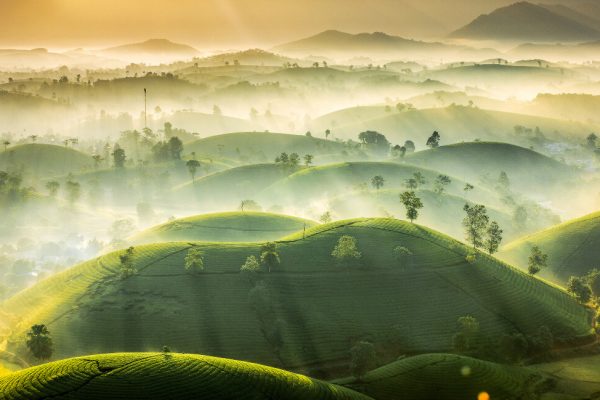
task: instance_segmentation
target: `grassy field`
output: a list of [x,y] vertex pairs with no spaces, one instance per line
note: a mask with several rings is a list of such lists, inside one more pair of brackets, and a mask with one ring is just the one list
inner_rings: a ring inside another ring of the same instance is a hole
[[28,369],[0,378],[0,399],[7,400],[78,399],[84,400],[103,399],[169,399],[268,400],[272,399],[287,400],[369,400],[366,396],[345,388],[281,370],[260,365],[199,355],[164,353],[123,353],[89,356],[59,361]]
[[491,399],[511,399],[524,398],[528,394],[535,393],[535,386],[543,384],[544,378],[525,368],[511,367],[452,354],[427,354],[420,356],[405,358],[370,372],[359,382],[354,379],[341,380],[337,383],[362,392],[378,400],[415,399],[464,400],[478,398],[479,393],[487,392]]
[[[399,219],[405,219],[405,209],[399,200],[399,190],[383,190],[377,191],[373,190],[366,191],[356,191],[343,194],[330,200],[330,210],[339,218],[352,218],[360,215],[366,217],[383,217],[389,214]],[[439,195],[430,190],[417,190],[416,194],[422,201],[424,206],[419,215],[418,223],[460,239],[464,238],[464,229],[462,225],[462,221],[465,215],[463,208],[465,204],[473,204],[469,198],[463,197],[447,194]],[[512,221],[512,217],[504,211],[487,207],[488,214],[491,219],[497,221],[504,232],[505,240],[518,237],[518,233]]]
[[[336,197],[344,193],[357,190],[362,185],[371,189],[371,179],[378,174],[383,177],[385,181],[383,189],[393,189],[399,192],[407,190],[404,182],[418,172],[424,176],[426,184],[420,188],[432,188],[436,178],[441,172],[412,165],[389,162],[345,162],[325,165],[301,170],[276,182],[261,193],[259,198],[267,200],[271,198],[279,199],[285,204],[303,204],[329,197]],[[469,195],[471,200],[493,206],[499,205],[498,196],[473,182],[477,186]],[[464,195],[465,181],[452,177],[452,183],[445,188],[448,193],[460,196]]]
[[0,152],[0,170],[10,170],[17,171],[24,169],[35,178],[40,178],[57,176],[80,172],[85,169],[91,169],[93,165],[93,161],[91,156],[77,150],[63,146],[43,144],[24,144],[10,147],[5,151]]
[[414,110],[399,112],[392,107],[391,111],[383,116],[372,118],[372,113],[364,113],[365,118],[358,120],[354,117],[354,107],[339,111],[332,114],[327,114],[313,120],[310,125],[310,129],[315,132],[321,132],[329,128],[336,137],[346,139],[351,138],[356,140],[358,133],[367,130],[375,130],[385,135],[390,142],[403,144],[406,139],[414,140],[418,150],[425,149],[427,139],[434,130],[440,131],[442,137],[441,144],[447,144],[478,139],[485,140],[504,141],[509,140],[516,143],[525,143],[528,139],[516,137],[514,133],[514,126],[519,125],[534,129],[538,126],[548,138],[562,139],[568,137],[578,136],[583,138],[595,129],[594,125],[577,123],[556,119],[482,109],[474,107],[450,106],[442,108],[435,108]]
[[189,241],[230,242],[258,242],[275,240],[305,228],[311,228],[317,224],[313,221],[285,215],[250,211],[248,212],[230,212],[207,214],[180,219],[151,228],[136,235],[129,239],[131,243],[137,245],[158,242]]
[[[569,341],[575,337],[590,335],[589,312],[565,292],[482,254],[472,265],[464,259],[470,250],[452,239],[418,225],[391,219],[355,219],[318,226],[278,241],[281,264],[272,273],[262,272],[256,285],[240,274],[239,269],[249,255],[260,255],[259,244],[228,244],[193,242],[156,244],[136,247],[134,261],[137,274],[125,279],[119,277],[118,251],[79,265],[45,280],[4,302],[0,309],[18,319],[8,340],[8,350],[26,358],[23,333],[36,322],[49,326],[55,344],[55,357],[61,358],[97,352],[132,351],[156,351],[166,344],[176,351],[199,353],[251,361],[325,377],[346,375],[352,342],[365,337],[385,350],[387,363],[399,355],[450,351],[458,317],[472,315],[479,320],[482,334],[493,337],[512,332],[534,333],[543,325],[548,327],[558,341]],[[354,266],[339,266],[330,254],[341,235],[353,235],[363,256]],[[186,273],[183,259],[191,248],[198,248],[204,253],[204,272],[194,275]],[[406,246],[413,254],[409,263],[401,265],[392,253],[396,246]],[[401,350],[393,344],[402,342]]]
[[215,173],[198,179],[194,182],[187,183],[174,188],[173,196],[191,196],[197,203],[220,210],[226,210],[237,209],[241,200],[252,199],[262,190],[298,170],[298,168],[287,168],[272,163],[268,164],[257,164],[238,167]]
[[[247,162],[273,162],[278,155],[283,152],[291,153],[296,152],[302,157],[305,153],[315,155],[314,162],[318,163],[321,155],[340,154],[344,149],[344,145],[333,141],[299,135],[295,135],[279,133],[257,132],[241,132],[212,136],[195,141],[186,145],[186,152],[195,152],[200,155],[229,157],[234,158],[241,158]],[[320,136],[325,135],[321,131]]]
[[[575,169],[534,151],[521,147],[505,143],[489,142],[471,142],[445,146],[415,153],[406,157],[407,162],[416,165],[441,171],[447,174],[457,176],[472,182],[479,182],[486,174],[492,182],[497,183],[500,171],[506,172],[510,181],[510,188],[526,193],[546,192],[556,186],[563,191],[567,184],[571,185],[577,179],[578,173]],[[522,171],[527,171],[526,175]]]
[[591,269],[600,267],[598,256],[598,244],[600,240],[600,211],[577,219],[571,220],[561,224],[512,242],[503,247],[499,253],[501,258],[526,270],[530,252],[533,245],[538,245],[543,252],[548,254],[548,269],[541,271],[540,275],[557,281],[564,284],[570,276],[581,276]]

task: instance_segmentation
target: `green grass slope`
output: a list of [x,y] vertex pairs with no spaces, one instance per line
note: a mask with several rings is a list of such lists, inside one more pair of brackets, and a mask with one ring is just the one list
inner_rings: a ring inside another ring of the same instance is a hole
[[[301,170],[278,181],[260,193],[260,199],[276,199],[286,204],[305,204],[311,200],[317,200],[326,197],[336,197],[344,193],[356,190],[361,185],[371,188],[371,179],[377,175],[384,177],[384,189],[393,189],[399,191],[405,191],[405,181],[413,177],[413,174],[419,172],[425,177],[426,183],[422,188],[431,188],[436,178],[441,172],[413,165],[390,162],[345,162],[324,165]],[[478,186],[470,195],[473,199],[486,204],[497,205],[499,202],[497,196],[483,188]],[[456,195],[462,195],[465,182],[452,176],[452,183],[446,187],[447,192]]]
[[[341,218],[353,218],[361,215],[367,217],[385,217],[391,215],[400,219],[405,219],[405,209],[399,200],[399,190],[383,190],[356,191],[349,193],[344,193],[330,200],[329,206],[334,215]],[[430,190],[416,190],[417,196],[422,200],[424,207],[419,212],[418,223],[462,240],[464,236],[464,229],[462,225],[462,221],[465,215],[463,208],[465,204],[473,204],[470,199],[445,193],[441,196]],[[520,235],[513,223],[510,215],[498,209],[487,208],[489,217],[499,223],[504,232],[505,241]]]
[[[260,255],[260,244],[245,243],[233,244],[190,242],[136,246],[134,261],[137,274],[125,279],[119,278],[119,251],[86,262],[47,279],[5,301],[0,309],[17,320],[8,339],[8,351],[25,357],[24,332],[34,323],[44,323],[50,328],[55,345],[55,357],[62,358],[98,352],[157,350],[168,344],[174,351],[192,352],[252,361],[296,371],[321,372],[322,376],[347,376],[350,348],[355,340],[367,337],[384,350],[385,362],[392,362],[398,355],[450,350],[459,316],[472,315],[479,320],[482,334],[493,337],[516,331],[531,334],[545,324],[557,339],[568,344],[574,338],[591,334],[588,311],[566,293],[483,254],[472,265],[464,260],[470,249],[448,237],[417,225],[391,219],[356,219],[318,226],[278,241],[281,264],[272,273],[262,272],[256,285],[240,274],[240,267],[249,255]],[[352,235],[357,239],[362,258],[355,266],[339,266],[330,254],[341,235]],[[204,272],[194,275],[186,273],[183,259],[191,248],[198,248],[204,253]],[[414,253],[408,265],[399,265],[392,251],[398,246],[405,246]],[[396,348],[399,339],[403,348]]]
[[74,149],[63,146],[43,144],[24,144],[10,147],[5,151],[0,152],[0,170],[19,170],[23,169],[28,173],[40,178],[56,176],[79,172],[92,167],[93,163],[91,156]]
[[207,207],[212,207],[218,210],[227,210],[236,209],[239,205],[241,200],[254,199],[258,192],[300,169],[298,168],[286,168],[272,163],[270,164],[256,164],[237,167],[211,174],[174,188],[174,195],[190,198]]
[[477,399],[480,393],[487,393],[490,399],[499,400],[528,399],[565,399],[585,398],[598,389],[599,384],[589,385],[583,382],[559,380],[554,376],[531,367],[521,367],[504,365],[452,354],[428,354],[420,356],[405,358],[369,372],[361,381],[350,379],[339,380],[337,383],[361,392],[378,400],[395,400],[399,399],[414,400],[426,399],[447,400],[462,400]]
[[[315,156],[314,162],[318,162],[320,155],[338,154],[344,150],[344,145],[336,142],[303,135],[297,135],[277,133],[257,132],[241,132],[213,136],[198,140],[185,146],[187,152],[195,151],[198,155],[209,156],[217,156],[244,159],[249,162],[273,162],[276,157],[283,152],[292,153],[296,151],[301,157],[305,154],[311,154]],[[324,136],[324,132],[319,133],[319,135]]]
[[208,214],[179,219],[146,230],[130,238],[129,242],[137,245],[156,242],[179,241],[235,242],[254,242],[275,240],[298,231],[315,226],[316,222],[300,218],[278,214],[259,212],[225,212]]
[[260,365],[199,355],[163,353],[123,353],[90,356],[59,361],[28,369],[0,378],[0,398],[6,400],[79,399],[83,400],[106,399],[166,399],[263,400],[277,399],[282,400],[369,400],[366,396],[345,388],[281,370]]
[[553,188],[564,189],[567,184],[571,185],[578,178],[578,171],[560,162],[529,149],[505,143],[491,142],[472,142],[449,145],[415,153],[406,157],[407,162],[420,166],[438,170],[474,182],[478,182],[487,175],[492,185],[496,184],[501,171],[507,172],[512,188],[527,193],[532,191],[545,192]]
[[566,222],[510,243],[501,249],[500,257],[524,269],[527,269],[528,259],[532,246],[537,245],[544,253],[548,254],[548,268],[541,271],[539,275],[558,280],[558,282],[565,283],[570,276],[579,276],[583,275],[593,268],[600,268],[600,261],[598,257],[598,243],[600,243],[600,211],[583,217]]
[[309,128],[314,132],[320,132],[330,128],[334,137],[356,139],[359,132],[370,130],[375,130],[385,135],[392,143],[403,143],[408,139],[413,140],[418,149],[424,149],[427,139],[435,129],[442,134],[442,144],[479,139],[484,140],[507,141],[518,143],[525,143],[529,138],[515,136],[514,127],[519,125],[534,129],[538,126],[547,138],[562,139],[577,136],[583,138],[596,129],[594,125],[577,123],[570,121],[513,113],[481,109],[473,107],[455,106],[450,106],[443,108],[437,108],[413,110],[398,112],[393,107],[391,112],[382,117],[370,118],[370,114],[366,114],[364,119],[356,120],[354,108],[350,108],[331,114],[327,114],[312,121]]

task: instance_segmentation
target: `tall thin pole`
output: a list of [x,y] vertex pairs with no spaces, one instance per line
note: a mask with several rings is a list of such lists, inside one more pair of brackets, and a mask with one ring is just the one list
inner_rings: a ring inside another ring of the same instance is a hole
[[147,128],[147,90],[148,89],[144,88],[144,126],[146,130]]

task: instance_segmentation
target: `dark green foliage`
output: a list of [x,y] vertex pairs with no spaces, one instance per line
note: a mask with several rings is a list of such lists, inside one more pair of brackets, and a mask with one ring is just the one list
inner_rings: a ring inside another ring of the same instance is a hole
[[384,186],[385,181],[383,177],[379,175],[372,177],[371,182],[372,186],[377,190]]
[[366,146],[374,151],[383,153],[387,154],[389,150],[390,144],[386,137],[384,135],[374,131],[364,131],[359,134],[359,140]]
[[192,177],[192,181],[194,181],[197,170],[201,165],[200,162],[194,159],[193,159],[186,161],[186,168],[187,166],[189,172]]
[[540,248],[536,245],[534,245],[531,250],[531,252],[528,261],[528,272],[533,275],[537,273],[543,268],[547,267],[547,263],[548,255],[543,253]]
[[343,235],[338,241],[331,254],[340,264],[348,265],[353,261],[357,260],[361,258],[361,254],[358,250],[357,240],[353,237],[348,235]]
[[372,343],[365,341],[360,341],[351,348],[350,353],[351,357],[350,368],[351,375],[360,380],[367,372],[373,369],[377,366],[377,360],[375,347]]
[[192,273],[198,273],[204,271],[205,266],[204,261],[204,255],[202,251],[198,248],[193,248],[188,251],[184,260],[185,264],[185,268],[187,272]]
[[430,137],[428,139],[425,145],[431,148],[435,148],[439,147],[440,138],[441,138],[438,132],[436,131],[434,131]]
[[467,352],[474,349],[476,345],[476,341],[479,335],[480,328],[477,319],[471,316],[465,316],[458,318],[457,323],[458,326],[457,331],[453,338],[453,346],[455,350],[460,353]]
[[115,168],[122,168],[125,166],[126,156],[125,150],[121,148],[117,145],[116,144],[112,154]]
[[414,191],[405,192],[400,194],[400,200],[406,209],[406,217],[412,222],[418,218],[418,210],[423,208],[423,204],[420,199],[416,195]]
[[125,279],[134,275],[138,272],[137,271],[134,265],[134,261],[133,259],[135,250],[134,247],[128,247],[123,254],[119,255],[120,264],[119,265],[120,270],[119,273],[121,279]]
[[35,358],[41,360],[48,360],[52,356],[53,350],[53,343],[46,325],[40,324],[38,325],[33,325],[27,335],[27,340],[26,344],[28,349]]
[[489,220],[486,209],[484,205],[473,205],[465,204],[463,209],[467,214],[462,223],[465,231],[467,241],[472,244],[474,248],[482,247],[484,244],[483,240]]
[[578,301],[584,304],[590,302],[592,295],[592,291],[590,287],[585,280],[579,277],[571,276],[567,283],[567,291],[573,295]]
[[434,192],[439,195],[443,194],[445,190],[445,187],[449,185],[451,182],[451,178],[446,175],[438,175],[435,181],[434,186]]
[[274,242],[269,242],[261,246],[261,254],[260,258],[261,260],[261,264],[266,267],[269,273],[280,265],[280,258],[279,254],[277,250],[277,244]]
[[487,228],[486,233],[486,237],[484,241],[484,246],[487,252],[491,255],[497,252],[501,242],[502,242],[502,236],[503,230],[501,229],[496,221],[492,221]]
[[170,138],[168,142],[170,154],[171,154],[171,158],[175,160],[180,160],[181,158],[181,154],[183,150],[183,144],[181,140],[176,136],[174,136]]

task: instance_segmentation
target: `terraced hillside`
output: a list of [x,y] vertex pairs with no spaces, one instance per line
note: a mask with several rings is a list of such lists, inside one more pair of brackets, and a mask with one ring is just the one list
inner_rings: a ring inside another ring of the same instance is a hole
[[273,399],[286,400],[368,400],[368,397],[345,388],[281,370],[260,365],[199,355],[164,353],[124,353],[89,356],[59,361],[28,369],[0,378],[0,398],[6,400],[79,399],[83,400],[106,399],[168,399],[265,400]]
[[[389,162],[345,162],[319,166],[301,170],[278,181],[260,193],[259,199],[267,199],[275,198],[286,204],[305,204],[312,200],[317,200],[327,197],[336,197],[344,193],[354,191],[362,187],[371,188],[371,179],[377,175],[384,177],[384,189],[393,189],[399,191],[407,190],[405,184],[407,179],[413,178],[413,174],[421,173],[427,182],[421,188],[432,188],[436,177],[443,172],[412,165]],[[475,201],[493,206],[499,204],[498,196],[478,185],[469,195]],[[445,188],[447,192],[459,196],[464,195],[465,181],[451,176],[453,182]]]
[[571,185],[578,179],[578,171],[562,163],[529,149],[505,143],[489,142],[473,142],[469,143],[461,143],[418,152],[406,157],[406,161],[415,165],[439,170],[451,175],[457,176],[470,181],[477,182],[483,178],[497,184],[501,170],[507,173],[510,183],[510,188],[528,193],[532,191],[547,192],[552,189],[559,189],[564,190],[567,184]]
[[[136,275],[122,277],[119,262],[120,252],[115,252],[76,266],[41,282],[4,302],[0,310],[16,317],[17,322],[8,340],[8,350],[25,357],[24,332],[35,323],[47,324],[55,344],[55,357],[61,358],[97,352],[140,351],[170,346],[175,351],[194,352],[257,362],[325,376],[346,376],[350,349],[355,340],[367,338],[378,345],[386,356],[381,362],[391,362],[400,354],[413,354],[451,350],[458,317],[472,315],[479,320],[482,333],[492,338],[515,331],[530,334],[547,325],[558,342],[569,344],[574,338],[590,335],[589,312],[565,292],[482,254],[471,264],[464,260],[470,249],[446,236],[417,225],[391,219],[355,219],[319,226],[280,240],[278,246],[281,264],[250,279],[239,272],[248,255],[260,255],[260,244],[227,244],[195,242],[158,244],[135,247],[133,259]],[[353,263],[339,265],[331,255],[333,248],[343,234],[356,237],[361,258]],[[195,274],[186,273],[184,258],[192,248],[203,251],[205,271]],[[398,260],[393,252],[397,246],[404,246],[414,254],[406,260]]]
[[272,164],[257,164],[238,167],[215,173],[174,188],[174,196],[192,197],[197,203],[216,210],[227,210],[236,209],[239,205],[241,200],[254,199],[257,194],[265,188],[293,173],[300,168],[295,167],[289,168],[270,163]]
[[537,245],[544,253],[548,254],[548,268],[541,271],[540,275],[556,280],[561,283],[566,283],[570,276],[580,276],[592,269],[600,267],[600,262],[598,258],[598,243],[600,243],[600,211],[580,218],[569,221],[507,244],[500,252],[500,257],[524,269],[527,268],[528,259],[532,246]]
[[[367,191],[356,191],[349,193],[344,193],[330,200],[329,207],[335,216],[342,218],[353,218],[358,216],[373,217],[382,217],[391,216],[401,219],[405,219],[405,208],[399,200],[399,190],[382,190],[377,191],[373,190]],[[465,204],[473,204],[467,197],[463,197],[447,194],[438,195],[433,190],[416,190],[417,196],[422,200],[424,207],[419,212],[418,223],[459,239],[464,238],[464,229],[462,225],[462,221],[465,215],[463,208]],[[505,240],[518,237],[521,233],[514,226],[511,215],[499,209],[488,208],[487,212],[491,220],[495,220],[503,230]]]
[[[241,132],[212,136],[195,141],[186,145],[186,151],[193,151],[201,155],[212,156],[216,155],[227,157],[245,159],[249,162],[271,162],[282,152],[291,153],[295,152],[302,156],[307,153],[315,156],[314,162],[318,162],[321,155],[340,154],[346,147],[341,143],[303,135],[295,135],[279,133],[259,132]],[[324,137],[324,132],[319,133],[319,135]]]
[[91,156],[76,150],[63,146],[43,144],[25,144],[11,147],[4,151],[0,152],[0,170],[11,170],[18,171],[24,169],[28,175],[30,174],[35,177],[40,178],[56,176],[79,172],[85,169],[91,169],[93,165],[93,161]]
[[[548,365],[541,368],[535,366],[527,367],[508,366],[452,354],[429,354],[413,357],[405,358],[369,372],[361,381],[350,379],[339,380],[337,383],[361,392],[378,400],[390,400],[405,399],[409,400],[432,399],[446,400],[467,399],[478,399],[480,394],[485,393],[492,399],[504,400],[521,399],[565,399],[586,398],[600,389],[600,381],[598,374],[593,377],[574,376],[570,377],[556,376],[551,373],[552,369]],[[571,364],[569,360],[563,364]]]
[[285,215],[250,211],[251,212],[230,212],[207,214],[179,219],[151,228],[132,237],[129,241],[136,245],[155,242],[184,241],[235,242],[254,242],[275,240],[298,231],[312,227],[317,224],[313,221]]
[[591,132],[597,130],[594,125],[578,123],[556,119],[513,113],[481,109],[476,107],[468,107],[452,105],[444,108],[419,109],[399,112],[392,107],[391,111],[384,116],[374,118],[365,113],[365,118],[358,120],[354,117],[353,107],[317,118],[311,122],[310,129],[314,132],[321,132],[329,128],[336,137],[346,139],[351,138],[356,140],[358,133],[367,130],[374,130],[384,134],[392,143],[403,143],[408,139],[414,141],[418,150],[425,149],[427,139],[435,129],[442,134],[442,144],[447,144],[478,139],[483,140],[506,141],[521,144],[530,143],[527,136],[521,137],[515,136],[514,126],[519,125],[533,129],[538,126],[546,137],[561,140],[566,138],[579,137],[583,138]]

